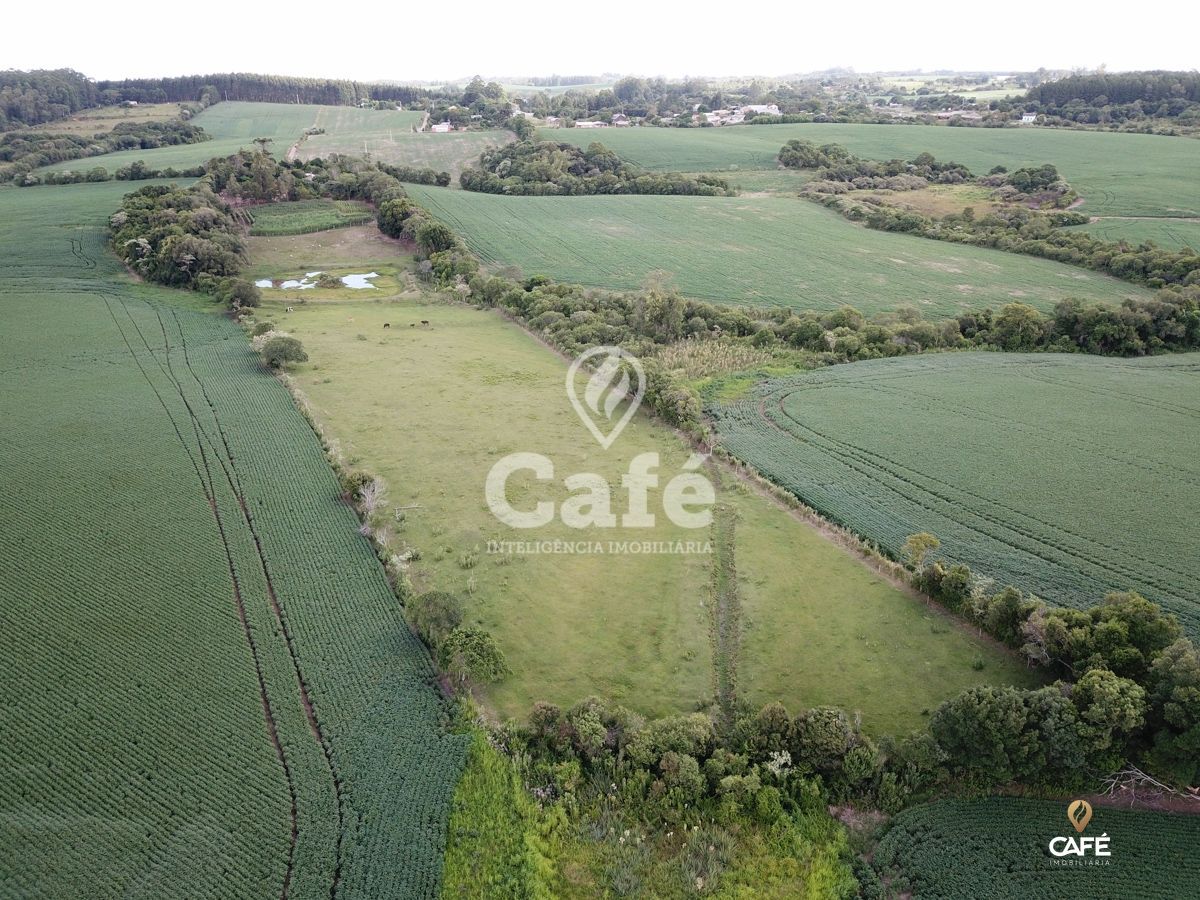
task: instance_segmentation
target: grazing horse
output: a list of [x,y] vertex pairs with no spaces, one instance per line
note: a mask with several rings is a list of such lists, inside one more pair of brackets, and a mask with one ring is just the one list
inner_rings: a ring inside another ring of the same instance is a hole
[[294,312],[294,307],[290,306],[286,307],[285,312],[290,313]]
[[421,324],[424,328],[424,326],[429,326],[431,321],[427,320],[421,320]]
[[391,328],[390,323],[386,323],[386,321],[383,325],[383,328]]

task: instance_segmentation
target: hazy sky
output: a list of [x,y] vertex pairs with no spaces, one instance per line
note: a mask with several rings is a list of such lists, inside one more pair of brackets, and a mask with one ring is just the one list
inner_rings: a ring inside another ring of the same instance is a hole
[[377,2],[370,0],[315,6],[299,2],[103,3],[69,0],[65,3],[16,4],[5,12],[0,68],[73,68],[98,79],[240,71],[374,80],[444,80],[478,73],[488,77],[615,72],[645,75],[776,75],[844,66],[864,72],[904,69],[1011,70],[1107,66],[1110,70],[1155,68],[1192,69],[1200,65],[1200,3],[1147,0],[1129,7],[1120,19],[1100,6],[1085,7],[1046,0],[1013,0],[998,4],[962,2],[896,3],[811,3],[764,0],[745,6],[706,3],[672,4],[610,0],[601,3],[557,2]]

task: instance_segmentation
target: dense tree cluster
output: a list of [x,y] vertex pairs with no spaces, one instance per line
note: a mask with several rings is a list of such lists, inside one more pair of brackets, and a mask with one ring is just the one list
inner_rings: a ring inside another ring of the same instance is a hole
[[977,688],[945,704],[934,716],[930,727],[941,746],[958,748],[958,768],[982,778],[1040,780],[1048,774],[1066,782],[1072,771],[1085,770],[1095,776],[1116,770],[1127,760],[1137,761],[1163,778],[1188,786],[1200,780],[1200,655],[1175,618],[1136,593],[1114,593],[1087,610],[1056,607],[1012,587],[988,596],[966,566],[935,561],[919,569],[914,583],[950,609],[973,622],[1035,664],[1065,680],[1036,693],[1008,688]]
[[109,132],[90,136],[79,134],[55,134],[51,132],[31,131],[9,132],[0,137],[0,161],[14,163],[0,172],[0,178],[12,180],[20,184],[26,182],[28,174],[34,169],[54,163],[96,156],[119,151],[156,148],[166,146],[198,143],[212,139],[200,126],[181,121],[167,122],[119,123]]
[[525,140],[484,151],[477,167],[464,170],[460,176],[460,184],[465,190],[518,195],[650,194],[680,194],[706,196],[726,195],[732,192],[724,180],[706,175],[695,178],[672,172],[649,173],[626,162],[602,144],[593,141],[585,150],[569,143],[537,142]]
[[1151,118],[1179,120],[1183,124],[1200,125],[1200,75],[1195,72],[1150,71],[1146,72],[1102,73],[1087,75],[1075,75],[1035,86],[1027,94],[1024,103],[1026,109],[1068,122],[1091,124],[1117,124]]
[[109,219],[114,249],[130,268],[149,280],[163,284],[201,290],[236,308],[259,305],[259,292],[255,286],[237,277],[244,263],[244,245],[238,224],[227,206],[213,191],[206,180],[188,188],[165,185],[150,185],[126,195],[119,210]]
[[931,153],[922,153],[910,160],[895,159],[881,162],[859,158],[839,144],[816,145],[808,140],[790,140],[781,148],[778,157],[781,164],[787,168],[816,170],[813,181],[808,187],[820,193],[839,193],[854,189],[880,188],[894,190],[909,190],[918,189],[932,183],[957,184],[972,181],[974,176],[966,166],[953,162],[938,162]]

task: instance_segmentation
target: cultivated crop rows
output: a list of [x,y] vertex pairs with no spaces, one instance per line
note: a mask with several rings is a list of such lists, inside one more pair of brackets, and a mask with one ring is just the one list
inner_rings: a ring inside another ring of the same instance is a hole
[[374,215],[365,204],[352,201],[308,200],[270,204],[242,210],[249,218],[250,234],[257,236],[270,236],[303,234],[335,228],[364,224],[373,220]]
[[[898,891],[910,892],[914,900],[1028,898],[1086,897],[1095,900],[1172,900],[1194,896],[1200,891],[1200,865],[1195,852],[1197,829],[1194,816],[1122,810],[1096,806],[1084,836],[1108,835],[1111,857],[1069,857],[1072,866],[1057,865],[1047,846],[1055,836],[1079,837],[1066,816],[1067,802],[993,798],[967,801],[947,800],[909,809],[899,815],[877,847],[873,862]],[[1080,865],[1106,860],[1106,865]]]
[[1184,550],[1192,511],[1200,500],[1200,468],[1185,449],[1200,437],[1200,404],[1194,403],[1200,363],[1195,355],[1131,362],[1084,357],[959,354],[858,364],[770,382],[746,399],[712,409],[723,445],[811,505],[895,554],[908,534],[925,529],[939,535],[947,558],[968,563],[977,573],[1069,605],[1089,606],[1111,590],[1136,590],[1164,603],[1195,633],[1200,624],[1200,564]]
[[[10,387],[1,397],[0,468],[7,476],[0,530],[7,551],[0,563],[0,675],[6,686],[0,808],[0,895],[129,897],[427,897],[437,894],[449,799],[463,756],[463,739],[444,734],[442,706],[425,653],[407,629],[384,575],[339,494],[318,442],[279,383],[260,369],[240,329],[180,293],[121,283],[98,224],[120,197],[105,184],[6,192],[0,199],[0,303],[6,316],[0,355]],[[25,215],[23,235],[11,226],[13,212]]]

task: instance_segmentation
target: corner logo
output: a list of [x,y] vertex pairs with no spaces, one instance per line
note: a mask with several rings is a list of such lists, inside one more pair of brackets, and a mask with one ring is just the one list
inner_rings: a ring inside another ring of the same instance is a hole
[[1060,836],[1051,839],[1048,848],[1056,866],[1085,866],[1108,865],[1111,856],[1110,839],[1106,832],[1096,836],[1082,836],[1093,816],[1093,809],[1089,801],[1078,799],[1071,802],[1067,807],[1066,818],[1080,837]]
[[[645,396],[646,376],[640,360],[620,347],[612,346],[600,346],[588,350],[573,361],[566,374],[566,391],[571,404],[585,425],[605,450],[609,449],[633,416]],[[581,400],[577,387],[577,376],[581,367],[600,355],[604,357],[589,378]],[[627,401],[624,409],[614,421],[623,400]],[[631,384],[630,372],[636,377],[636,384]],[[607,434],[601,426],[609,426]]]

